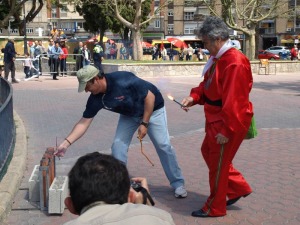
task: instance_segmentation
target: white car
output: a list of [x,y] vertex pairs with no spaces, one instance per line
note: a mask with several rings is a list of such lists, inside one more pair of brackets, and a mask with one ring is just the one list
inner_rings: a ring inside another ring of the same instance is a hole
[[290,55],[290,51],[288,47],[284,46],[273,46],[265,50],[266,51],[271,53],[276,54],[280,56],[285,55]]

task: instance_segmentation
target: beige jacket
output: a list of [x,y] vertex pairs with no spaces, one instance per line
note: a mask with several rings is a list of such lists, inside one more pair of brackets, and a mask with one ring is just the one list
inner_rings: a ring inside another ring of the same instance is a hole
[[126,203],[122,205],[114,204],[116,205],[102,204],[98,205],[91,208],[86,211],[77,218],[64,224],[65,225],[127,225],[175,225],[174,221],[169,213],[163,210],[159,209],[155,207],[139,204]]

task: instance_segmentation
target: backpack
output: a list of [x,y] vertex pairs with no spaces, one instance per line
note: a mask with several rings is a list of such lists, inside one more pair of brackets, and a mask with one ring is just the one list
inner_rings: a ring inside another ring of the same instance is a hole
[[41,51],[39,47],[35,46],[34,49],[34,58],[35,58],[40,55],[41,55]]

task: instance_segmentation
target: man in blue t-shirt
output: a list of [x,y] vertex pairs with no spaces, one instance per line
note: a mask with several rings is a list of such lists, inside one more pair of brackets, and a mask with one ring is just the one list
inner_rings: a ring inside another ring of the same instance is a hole
[[127,164],[127,154],[130,143],[136,130],[138,130],[138,137],[141,140],[148,134],[154,145],[163,167],[165,173],[175,191],[175,197],[180,198],[186,197],[187,193],[184,186],[184,179],[180,168],[178,164],[175,152],[171,145],[167,125],[166,113],[163,98],[159,90],[151,83],[141,79],[130,72],[120,71],[106,74],[100,73],[98,69],[90,65],[80,69],[77,73],[79,84],[78,92],[91,92],[83,116],[80,120],[74,127],[71,132],[60,145],[57,150],[56,156],[64,156],[68,147],[82,136],[86,131],[99,110],[104,109],[121,114],[120,115],[114,140],[112,146],[112,156]]

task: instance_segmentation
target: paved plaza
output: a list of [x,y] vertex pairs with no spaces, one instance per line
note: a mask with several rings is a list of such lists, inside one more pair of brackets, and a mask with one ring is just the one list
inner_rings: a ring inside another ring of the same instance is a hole
[[[204,136],[204,115],[202,106],[193,106],[189,112],[182,111],[179,106],[167,98],[167,94],[171,94],[178,101],[189,94],[191,88],[198,85],[202,77],[171,77],[143,78],[157,85],[164,96],[168,115],[168,125],[172,143],[175,148],[180,165],[186,180],[186,187],[188,191],[188,197],[184,199],[176,199],[173,194],[153,146],[147,137],[144,141],[144,148],[151,160],[155,164],[153,168],[141,153],[138,139],[134,137],[129,150],[128,168],[131,176],[143,176],[148,178],[151,192],[157,207],[161,208],[171,213],[177,225],[225,225],[229,224],[252,225],[280,225],[284,224],[295,225],[300,224],[300,118],[300,72],[298,73],[279,73],[275,75],[260,75],[254,74],[254,85],[251,94],[259,134],[257,138],[243,142],[233,162],[236,168],[241,171],[253,189],[253,193],[249,196],[240,200],[234,205],[227,208],[227,216],[214,218],[195,218],[190,216],[191,212],[201,208],[209,193],[208,178],[208,171],[200,151],[200,146]],[[77,93],[77,77],[59,77],[58,81],[52,80],[50,76],[42,76],[38,79],[27,81],[22,81],[23,73],[17,74],[21,82],[13,85],[13,95],[14,109],[23,122],[26,130],[27,146],[23,146],[27,152],[26,167],[22,181],[12,206],[12,210],[2,225],[46,225],[61,224],[75,217],[66,209],[62,215],[48,215],[46,211],[41,211],[28,201],[28,179],[35,165],[39,164],[41,158],[47,147],[55,146],[57,138],[59,144],[66,137],[75,123],[80,119],[89,95],[85,93]],[[97,115],[85,136],[71,146],[64,157],[56,161],[57,175],[66,175],[79,156],[89,152],[98,151],[105,153],[110,153],[110,148],[114,135],[118,118],[118,114],[102,110]]]

